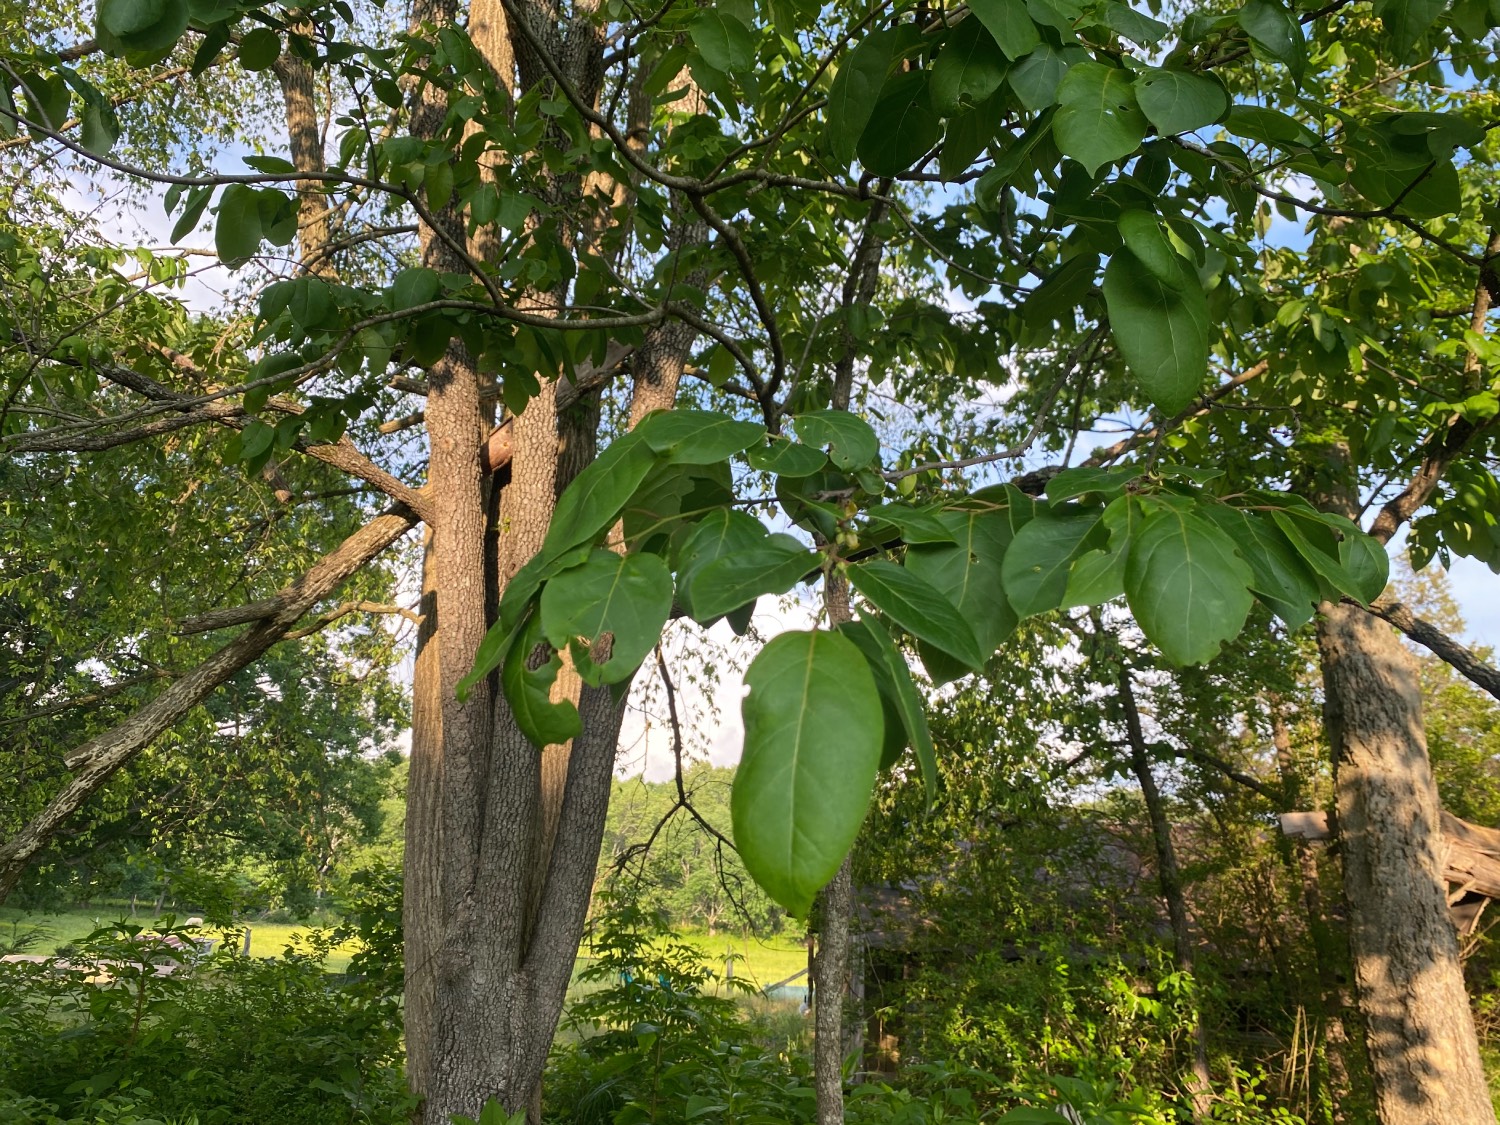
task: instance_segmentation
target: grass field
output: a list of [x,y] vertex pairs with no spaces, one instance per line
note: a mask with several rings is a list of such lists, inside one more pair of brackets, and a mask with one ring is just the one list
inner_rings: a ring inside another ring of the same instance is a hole
[[[99,928],[121,920],[150,929],[156,921],[143,911],[132,919],[127,907],[101,907],[88,910],[77,909],[52,913],[24,913],[18,909],[0,907],[0,942],[8,943],[15,934],[34,929],[41,931],[42,937],[30,952],[49,954],[61,946],[77,942]],[[258,957],[277,957],[289,946],[303,948],[297,937],[319,927],[314,922],[289,924],[251,921],[244,924],[250,929],[250,955]],[[342,948],[332,952],[325,963],[329,972],[343,972],[347,969],[352,949]],[[210,936],[223,938],[222,932],[209,927],[204,930]],[[243,943],[242,934],[233,940]],[[183,915],[177,915],[177,922],[183,921]]]
[[[700,949],[711,966],[722,976],[728,957],[735,957],[734,975],[761,988],[780,981],[807,967],[806,951],[797,933],[788,933],[765,939],[725,933],[710,936],[702,931],[682,933],[682,938]],[[8,943],[16,934],[37,928],[43,936],[30,951],[45,954],[82,939],[95,930],[121,920],[149,928],[155,921],[144,911],[131,920],[127,906],[102,906],[91,909],[29,914],[13,908],[0,907],[0,943]],[[318,927],[314,922],[290,924],[250,921],[250,954],[257,957],[276,957],[287,947],[301,948],[296,938]],[[336,949],[328,958],[327,967],[330,972],[346,971],[352,949]],[[793,982],[795,989],[806,985],[805,978]],[[207,932],[214,937],[221,935],[211,928]]]

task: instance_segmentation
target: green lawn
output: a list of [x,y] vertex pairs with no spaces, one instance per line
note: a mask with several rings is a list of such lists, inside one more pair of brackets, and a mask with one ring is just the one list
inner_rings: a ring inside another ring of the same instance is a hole
[[[35,928],[43,932],[43,939],[28,951],[43,954],[53,953],[60,946],[76,942],[101,927],[122,921],[149,928],[155,923],[144,911],[131,919],[128,908],[115,906],[90,909],[76,909],[51,913],[25,913],[17,909],[0,907],[0,942],[9,942],[15,934]],[[244,924],[250,931],[250,954],[257,957],[278,957],[287,946],[305,948],[296,938],[318,927],[313,922],[290,924],[251,921]],[[333,950],[325,963],[329,972],[343,972],[347,969],[352,950],[348,947]],[[208,926],[204,933],[223,940],[223,931]],[[242,933],[231,939],[241,946],[245,938]]]
[[[799,933],[787,933],[766,939],[722,933],[711,936],[702,931],[689,931],[680,936],[701,950],[716,972],[723,974],[727,958],[735,956],[734,975],[761,988],[780,981],[807,967],[807,955]],[[155,922],[145,911],[130,919],[128,907],[114,905],[46,913],[25,913],[17,909],[0,907],[0,943],[8,943],[15,933],[37,928],[45,935],[30,951],[49,955],[60,946],[79,941],[98,928],[123,920],[148,928]],[[278,957],[287,946],[303,947],[295,938],[317,928],[316,922],[290,924],[249,921],[251,955],[258,957]],[[327,960],[329,972],[346,971],[352,949],[336,949]],[[208,927],[207,934],[220,938],[221,932]],[[792,986],[803,987],[806,979],[797,979]],[[587,962],[580,959],[579,969]]]

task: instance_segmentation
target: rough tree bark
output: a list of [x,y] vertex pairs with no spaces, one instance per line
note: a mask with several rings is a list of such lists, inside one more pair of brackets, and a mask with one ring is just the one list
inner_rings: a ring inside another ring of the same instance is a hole
[[1431,1125],[1442,1122],[1482,1125],[1495,1122],[1462,973],[1455,930],[1448,912],[1442,873],[1439,803],[1427,756],[1416,667],[1394,630],[1358,606],[1324,604],[1317,631],[1325,685],[1326,720],[1333,746],[1338,828],[1350,922],[1350,944],[1382,1125]]
[[[1164,804],[1152,770],[1136,698],[1128,669],[1123,666],[1119,670],[1117,682],[1131,756],[1131,768],[1141,788],[1149,819],[1156,856],[1158,886],[1167,910],[1173,936],[1174,962],[1179,971],[1191,977],[1194,971],[1194,955],[1180,869]],[[1212,1085],[1207,1056],[1206,1035],[1200,1012],[1195,1002],[1192,1027],[1192,1056],[1188,1088],[1194,1122],[1208,1122],[1212,1111]]]

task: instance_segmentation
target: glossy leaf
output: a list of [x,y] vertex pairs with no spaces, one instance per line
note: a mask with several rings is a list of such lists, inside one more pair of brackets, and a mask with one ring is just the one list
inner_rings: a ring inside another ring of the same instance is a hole
[[765,436],[765,427],[758,423],[739,420],[716,412],[687,409],[678,409],[653,413],[641,421],[637,428],[646,444],[672,464],[706,464],[724,460],[747,449]]
[[1103,165],[1130,155],[1138,148],[1146,133],[1147,120],[1138,107],[1129,71],[1093,62],[1086,62],[1070,68],[1059,84],[1057,94],[1059,108],[1054,121],[1054,136],[1061,153],[1078,161],[1092,175]]
[[758,545],[725,555],[705,565],[696,573],[691,585],[694,620],[705,623],[739,608],[766,594],[783,594],[804,577],[816,571],[820,557],[790,536],[774,534]]
[[808,445],[828,449],[828,455],[834,464],[845,469],[863,468],[876,460],[879,454],[879,439],[868,422],[846,411],[826,410],[796,415],[793,420],[798,436]]
[[769,895],[795,916],[805,917],[819,891],[837,871],[854,840],[865,815],[877,773],[884,734],[881,699],[866,658],[850,640],[831,631],[785,632],[768,643],[752,662],[744,677],[748,690],[742,707],[745,741],[730,800],[734,839],[744,866]]
[[112,54],[164,51],[174,45],[187,29],[189,18],[188,0],[100,0],[97,13],[97,27],[103,47]]
[[940,521],[953,537],[953,546],[934,544],[909,547],[905,561],[906,569],[929,584],[958,609],[961,616],[969,623],[982,654],[987,658],[1014,629],[1018,620],[1006,594],[1002,576],[1003,562],[1013,537],[1007,512],[999,510],[963,510],[944,513]]
[[1235,542],[1242,545],[1242,554],[1252,571],[1251,589],[1262,602],[1294,631],[1310,621],[1319,598],[1319,584],[1314,573],[1271,519],[1259,512],[1243,512],[1219,503],[1205,506],[1204,515],[1212,520]]
[[973,671],[982,668],[988,654],[981,651],[973,629],[955,605],[923,578],[897,565],[878,558],[848,567],[847,575],[851,586],[880,611],[909,633],[945,652]]
[[882,627],[877,623],[862,619],[841,624],[837,630],[854,642],[868,661],[882,697],[891,704],[900,722],[904,736],[903,746],[910,745],[916,754],[924,783],[929,809],[936,795],[940,782],[936,760],[936,753],[927,719],[926,704],[917,688],[905,659]]
[[1217,655],[1223,643],[1240,633],[1253,601],[1249,588],[1254,577],[1248,565],[1237,555],[1234,542],[1214,525],[1198,515],[1164,505],[1148,515],[1132,539],[1125,574],[1126,596],[1133,615],[1145,634],[1171,662],[1182,665],[1206,662]]
[[557,648],[569,647],[581,679],[593,686],[622,682],[630,677],[657,643],[672,609],[673,585],[670,572],[661,557],[650,554],[623,554],[598,549],[581,565],[556,574],[544,586],[540,603],[542,627],[549,641]]
[[1146,397],[1166,414],[1174,414],[1186,407],[1198,392],[1206,375],[1210,348],[1208,307],[1205,294],[1183,264],[1180,285],[1166,284],[1128,248],[1114,254],[1104,272],[1103,287],[1112,336]]
[[1101,508],[1040,514],[1017,532],[1003,562],[1002,573],[1006,594],[1015,613],[1022,618],[1056,609],[1061,605],[1067,587],[1069,571],[1074,561],[1085,552],[1105,545],[1106,537]]

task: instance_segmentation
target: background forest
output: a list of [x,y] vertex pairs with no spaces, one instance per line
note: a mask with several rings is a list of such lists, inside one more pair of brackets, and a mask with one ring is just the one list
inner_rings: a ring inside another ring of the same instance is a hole
[[410,0],[107,0],[0,4],[0,1121],[27,1125],[845,1123],[1487,1125],[1500,1092],[1500,968],[1488,900],[1500,892],[1500,680],[1486,628],[1470,635],[1444,578],[1500,570],[1500,390],[1495,341],[1500,6],[1490,0],[1145,0],[885,0],[845,7],[800,0]]

